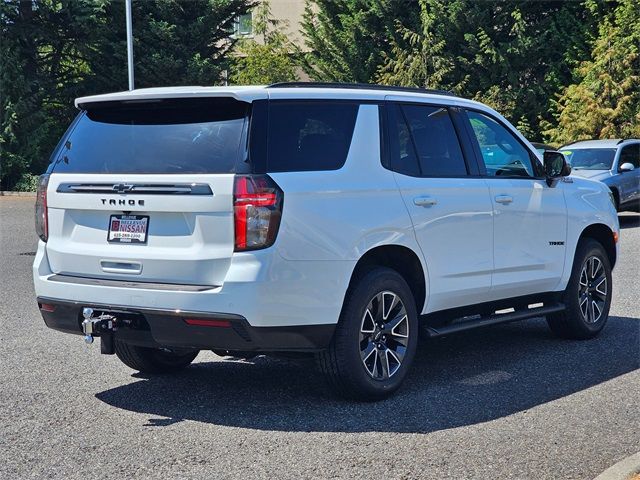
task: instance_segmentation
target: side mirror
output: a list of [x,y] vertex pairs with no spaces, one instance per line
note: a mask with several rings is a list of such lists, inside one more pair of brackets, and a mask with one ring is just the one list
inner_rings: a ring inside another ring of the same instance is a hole
[[619,170],[620,172],[633,171],[634,169],[635,168],[633,164],[628,162],[626,162],[621,165],[620,164]]
[[556,151],[545,151],[543,155],[545,173],[547,177],[547,184],[550,186],[554,186],[558,178],[570,175],[571,171],[571,167],[567,163],[563,154]]

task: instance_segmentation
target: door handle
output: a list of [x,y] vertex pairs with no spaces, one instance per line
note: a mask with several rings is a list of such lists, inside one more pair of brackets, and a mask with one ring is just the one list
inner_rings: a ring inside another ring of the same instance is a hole
[[495,197],[495,201],[498,203],[503,204],[509,204],[513,202],[513,197],[512,197],[508,195],[499,195]]
[[435,198],[428,196],[419,196],[421,197],[416,197],[412,200],[416,206],[429,207],[433,206],[437,204],[437,200]]

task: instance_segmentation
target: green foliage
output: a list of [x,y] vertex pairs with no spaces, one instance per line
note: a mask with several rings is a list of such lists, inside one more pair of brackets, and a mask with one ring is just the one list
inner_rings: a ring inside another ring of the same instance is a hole
[[574,70],[577,82],[566,87],[554,106],[557,125],[548,123],[546,133],[551,140],[561,143],[582,139],[595,138],[640,137],[640,9],[636,0],[621,0],[616,9],[601,22],[598,32],[598,36],[593,45],[590,59],[583,62]]
[[[246,0],[147,0],[132,2],[133,12],[135,78],[136,88],[169,85],[210,85],[219,84],[222,71],[228,67],[227,54],[232,47],[230,38],[235,17],[247,11],[251,3]],[[98,43],[87,56],[92,69],[92,81],[96,91],[127,89],[126,35],[125,10],[122,2],[117,0],[93,0],[93,4],[100,4],[99,13],[101,21],[96,33]]]
[[408,25],[418,3],[414,0],[307,0],[302,28],[306,45],[311,51],[304,57],[303,69],[313,80],[339,82],[371,82],[383,60],[383,51],[387,48],[390,38],[397,37],[396,20]]
[[[640,136],[640,9],[636,0],[529,1],[513,0],[307,0],[302,27],[307,49],[305,54],[290,43],[264,2],[255,12],[254,30],[263,41],[240,39],[236,50],[230,37],[234,17],[247,12],[257,0],[137,0],[133,2],[136,87],[195,84],[208,85],[219,84],[223,70],[230,70],[233,83],[268,83],[298,79],[297,62],[313,80],[345,82],[374,82],[448,89],[460,95],[486,102],[512,120],[530,139],[560,142],[593,137]],[[127,89],[127,74],[124,5],[121,0],[1,0],[0,13],[0,189],[28,188],[33,176],[43,172],[51,150],[75,114],[73,99],[78,96]]]
[[39,175],[35,175],[28,173],[24,173],[15,185],[14,188],[15,191],[30,192],[35,192],[39,184]]
[[[40,174],[45,169],[49,155],[61,135],[76,113],[72,100],[79,96],[127,89],[126,31],[124,2],[116,0],[5,0],[0,3],[0,25],[2,37],[0,44],[0,106],[0,183],[2,189],[12,189],[25,173]],[[234,18],[251,7],[249,0],[146,0],[133,2],[134,46],[136,88],[169,85],[199,84],[204,85],[220,84],[220,73],[229,66],[227,54],[233,43],[229,40]]]
[[449,77],[455,66],[453,57],[447,49],[447,32],[445,16],[446,2],[441,0],[419,0],[419,16],[420,22],[419,29],[415,31],[397,22],[395,27],[401,39],[391,38],[391,55],[382,54],[384,63],[378,69],[377,80],[383,84],[435,88],[455,89],[455,85],[449,84]]
[[37,76],[37,47],[36,38],[26,32],[19,30],[15,39],[8,37],[12,30],[10,26],[11,22],[29,21],[35,14],[24,4],[2,2],[0,6],[0,16],[2,40],[0,44],[0,98],[0,189],[8,188],[3,180],[7,178],[11,180],[8,186],[19,179],[22,173],[35,161],[45,155],[42,144],[46,139],[49,120],[41,108],[43,98]]
[[390,38],[390,51],[383,55],[384,63],[379,66],[376,79],[382,83],[445,89],[487,103],[527,130],[532,139],[540,139],[539,126],[542,120],[549,119],[548,100],[570,82],[572,66],[587,54],[591,30],[595,21],[593,12],[607,7],[595,1],[590,10],[578,2],[524,1],[511,1],[475,2],[471,0],[420,0],[416,14],[420,24],[410,27],[397,23],[397,30],[401,39]]
[[253,17],[253,30],[255,35],[261,38],[263,43],[260,43],[253,38],[240,38],[236,45],[236,57],[232,64],[230,81],[235,84],[245,85],[268,84],[278,82],[295,81],[299,80],[295,58],[295,49],[285,34],[278,30],[286,26],[284,22],[273,19],[271,15],[269,2],[265,1],[254,10]]

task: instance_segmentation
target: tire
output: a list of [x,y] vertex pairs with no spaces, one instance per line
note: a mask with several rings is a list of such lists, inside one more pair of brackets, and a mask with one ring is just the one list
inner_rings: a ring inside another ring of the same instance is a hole
[[117,356],[124,364],[133,369],[143,373],[150,373],[154,374],[169,373],[188,367],[200,351],[184,350],[177,352],[172,352],[154,348],[144,347],[129,344],[119,341],[115,341],[115,352]]
[[389,396],[399,388],[405,378],[414,358],[418,339],[418,320],[415,301],[409,286],[400,274],[390,268],[376,267],[365,272],[355,280],[347,293],[336,331],[329,348],[317,355],[317,364],[335,392],[346,398],[363,401],[375,401]]
[[611,268],[608,256],[600,243],[590,238],[584,238],[578,244],[570,279],[562,299],[566,307],[564,311],[548,315],[547,320],[549,326],[553,333],[561,338],[582,340],[592,338],[599,334],[607,322],[612,296],[612,281]]

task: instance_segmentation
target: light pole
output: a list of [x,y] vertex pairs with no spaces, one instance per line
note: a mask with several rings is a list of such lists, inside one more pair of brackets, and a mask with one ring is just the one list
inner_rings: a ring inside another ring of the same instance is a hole
[[127,43],[127,52],[128,74],[128,82],[129,90],[134,90],[134,75],[133,52],[133,45],[132,22],[132,0],[125,0],[126,12],[126,21]]

